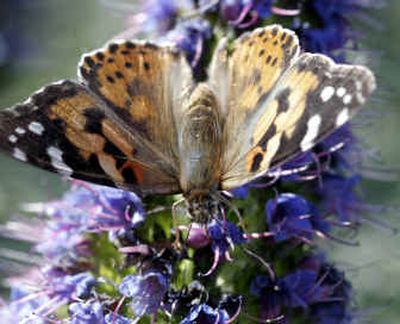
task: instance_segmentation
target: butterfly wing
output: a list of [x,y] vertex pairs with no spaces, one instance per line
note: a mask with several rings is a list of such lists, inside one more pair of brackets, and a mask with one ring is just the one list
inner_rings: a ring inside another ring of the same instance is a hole
[[193,85],[191,70],[181,52],[171,47],[163,47],[148,43],[125,41],[127,42],[110,44],[106,49],[98,51],[83,57],[79,70],[81,77],[91,90],[105,102],[111,113],[121,120],[126,128],[139,137],[141,143],[152,150],[154,154],[153,159],[159,159],[161,168],[169,167],[168,173],[178,174],[179,157],[177,141],[176,124],[180,122],[182,104],[188,91]]
[[[178,164],[174,146],[176,139],[174,132],[175,115],[173,110],[179,94],[173,90],[181,90],[180,85],[191,80],[187,65],[178,53],[169,50],[143,44],[136,44],[146,52],[150,47],[152,52],[149,61],[159,71],[157,75],[158,79],[141,75],[145,69],[140,52],[129,57],[129,62],[132,66],[142,64],[143,70],[134,71],[129,64],[125,64],[117,70],[110,70],[114,60],[120,62],[120,56],[112,50],[113,44],[107,49],[85,57],[80,69],[84,80],[84,84],[66,81],[51,85],[34,95],[24,103],[0,112],[0,147],[10,153],[16,158],[54,172],[100,184],[119,187],[145,194],[150,193],[171,194],[179,191],[176,168]],[[176,82],[167,76],[174,70],[188,73]],[[112,72],[114,73],[115,84],[102,78]],[[122,86],[122,81],[128,82],[128,77],[132,89],[128,93],[128,85]],[[119,45],[131,48],[132,43]],[[94,59],[104,61],[108,64],[101,64]],[[121,105],[122,100],[126,101],[126,106]]]
[[[217,54],[212,65],[211,81],[220,97],[227,104],[223,108],[226,115],[224,145],[224,163],[221,182],[223,189],[235,188],[260,176],[268,170],[277,166],[299,153],[310,149],[320,140],[349,120],[363,103],[375,87],[374,77],[368,69],[358,66],[338,65],[325,56],[309,54],[298,55],[298,40],[292,32],[277,26],[271,26],[247,34],[235,43],[231,57],[223,47]],[[254,64],[246,64],[247,60]]]

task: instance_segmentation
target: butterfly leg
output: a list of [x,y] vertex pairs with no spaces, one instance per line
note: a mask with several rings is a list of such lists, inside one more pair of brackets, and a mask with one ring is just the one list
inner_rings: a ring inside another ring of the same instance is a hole
[[173,244],[174,247],[179,249],[180,247],[180,231],[177,219],[177,212],[179,205],[180,205],[186,200],[184,198],[174,202],[174,203],[172,206],[172,217],[173,225],[175,229],[175,240]]
[[243,219],[240,212],[236,206],[222,194],[218,192],[217,192],[212,195],[215,195],[215,199],[222,202],[223,203],[230,209],[234,212],[238,219],[240,227],[244,230],[245,228],[244,220]]

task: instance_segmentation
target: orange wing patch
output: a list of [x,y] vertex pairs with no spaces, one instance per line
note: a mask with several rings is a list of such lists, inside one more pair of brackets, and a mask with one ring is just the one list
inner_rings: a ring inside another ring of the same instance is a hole
[[[9,136],[1,140],[1,147],[10,152],[17,158],[45,169],[72,177],[104,185],[121,187],[141,193],[174,193],[180,189],[175,178],[141,159],[153,160],[146,156],[150,151],[138,145],[138,141],[134,141],[135,133],[129,133],[120,126],[101,101],[80,85],[70,81],[64,81],[59,83],[50,85],[34,95],[26,102],[11,109],[0,111],[0,125],[4,132],[4,136]],[[20,125],[13,130],[15,124]]]
[[249,34],[245,34],[236,41],[233,46],[233,52],[229,61],[231,73],[230,81],[231,105],[230,109],[235,109],[237,113],[244,114],[248,111],[254,110],[263,99],[264,96],[269,92],[283,72],[290,66],[291,62],[297,55],[299,50],[297,37],[291,31],[283,29],[279,26],[269,26],[271,27],[258,29]]
[[[105,50],[84,56],[80,68],[80,73],[90,89],[100,96],[120,119],[124,126],[137,134],[149,147],[153,147],[155,152],[159,152],[162,159],[167,160],[171,167],[176,166],[178,158],[175,123],[177,100],[179,101],[185,87],[192,82],[191,70],[184,57],[181,53],[170,47],[161,47],[153,44],[128,41],[120,44],[110,44]],[[178,173],[177,169],[172,171]]]

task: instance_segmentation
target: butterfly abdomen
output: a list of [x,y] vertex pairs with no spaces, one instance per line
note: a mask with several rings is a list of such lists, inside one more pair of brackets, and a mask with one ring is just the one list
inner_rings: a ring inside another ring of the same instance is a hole
[[178,121],[179,137],[180,165],[180,184],[184,194],[189,195],[196,193],[206,193],[213,187],[217,186],[220,178],[221,140],[222,133],[217,102],[216,98],[210,89],[204,84],[200,84],[193,92],[187,101],[184,109],[185,113],[181,121]]

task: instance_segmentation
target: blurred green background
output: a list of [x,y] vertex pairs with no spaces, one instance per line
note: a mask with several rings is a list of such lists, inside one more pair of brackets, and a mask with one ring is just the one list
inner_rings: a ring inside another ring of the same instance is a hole
[[[76,77],[76,67],[81,55],[101,45],[124,29],[124,16],[101,5],[101,0],[0,0],[0,107],[8,107],[24,99],[34,91],[46,84],[60,79]],[[369,146],[379,150],[382,160],[395,176],[399,173],[400,166],[399,131],[400,125],[400,1],[388,1],[386,8],[369,12],[368,17],[375,28],[366,28],[364,23],[360,29],[365,37],[365,51],[372,68],[377,74],[379,89],[370,105],[377,113],[373,114],[372,123],[360,130],[360,136]],[[360,247],[329,244],[325,247],[342,268],[346,270],[355,287],[357,303],[367,310],[360,315],[366,322],[377,323],[400,323],[400,236],[367,224],[359,234]],[[18,162],[0,154],[0,221],[4,222],[9,218],[18,214],[20,203],[48,200],[61,194],[66,185],[58,177]],[[395,227],[400,228],[400,211],[398,199],[400,195],[400,186],[398,181],[378,181],[366,180],[363,182],[366,201],[371,204],[379,204],[391,207],[389,212],[373,215],[378,219],[383,220]],[[9,248],[24,249],[19,245],[11,245],[11,241],[4,241],[0,247],[0,279],[6,277],[6,271],[14,265],[15,257],[7,258]],[[3,46],[7,42],[13,44],[14,48],[7,49]],[[4,64],[11,58],[11,64]],[[387,172],[379,177],[387,176]]]

